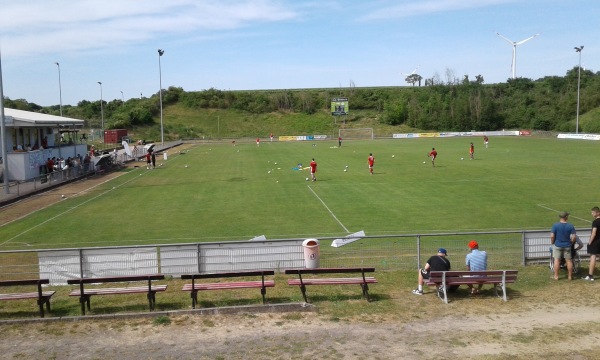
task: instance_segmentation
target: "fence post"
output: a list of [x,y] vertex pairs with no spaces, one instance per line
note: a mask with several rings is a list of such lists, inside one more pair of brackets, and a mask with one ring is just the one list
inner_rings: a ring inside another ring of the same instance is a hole
[[421,235],[417,235],[417,269],[419,269],[421,268],[420,264],[421,248]]
[[522,265],[526,265],[526,245],[525,232],[524,230],[521,234],[522,238]]
[[201,247],[200,243],[197,243],[197,267],[198,273],[201,273],[201,268],[200,251]]
[[79,254],[80,272],[80,278],[83,278],[83,249],[79,249]]

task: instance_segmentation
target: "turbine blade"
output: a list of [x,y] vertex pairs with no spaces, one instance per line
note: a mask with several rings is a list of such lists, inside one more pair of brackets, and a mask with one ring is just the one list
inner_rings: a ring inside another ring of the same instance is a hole
[[536,34],[528,38],[516,43],[516,45],[519,45],[524,43],[540,35],[539,33],[537,34]]
[[514,45],[514,42],[500,34],[501,33],[496,32],[496,33],[499,37],[503,39],[512,45]]

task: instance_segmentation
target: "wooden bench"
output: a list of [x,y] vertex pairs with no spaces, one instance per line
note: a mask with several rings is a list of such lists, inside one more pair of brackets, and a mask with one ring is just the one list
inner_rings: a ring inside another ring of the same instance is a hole
[[425,284],[429,286],[436,286],[438,295],[445,303],[448,303],[447,290],[449,286],[471,285],[476,286],[481,284],[484,285],[488,284],[493,285],[496,296],[499,297],[498,290],[498,286],[503,291],[502,299],[507,302],[506,291],[506,284],[515,283],[517,279],[518,270],[489,270],[487,271],[431,271],[429,279],[425,279]]
[[[288,285],[293,286],[299,286],[305,302],[308,302],[306,291],[306,285],[344,285],[357,284],[361,286],[363,295],[369,302],[368,284],[378,283],[374,277],[369,277],[365,276],[365,273],[375,272],[375,268],[369,267],[371,268],[341,268],[295,269],[286,269],[284,274],[291,274],[298,275],[298,279],[288,279]],[[360,273],[362,277],[345,278],[347,277],[335,277],[331,278],[315,277],[307,278],[301,275],[340,274],[346,274],[349,273]]]
[[[192,307],[194,310],[198,302],[197,295],[198,291],[211,290],[243,289],[246,288],[260,288],[263,302],[263,305],[265,302],[266,288],[275,286],[274,280],[265,280],[265,276],[271,276],[275,274],[273,270],[262,270],[258,271],[246,271],[203,274],[191,274],[181,275],[181,279],[186,280],[192,280],[192,282],[184,285],[181,291],[190,291],[190,295],[192,299]],[[250,280],[206,283],[202,283],[196,282],[196,280],[203,279],[225,278],[244,277],[256,277],[260,276],[260,280],[248,281]]]
[[50,312],[50,299],[55,293],[55,291],[42,291],[42,285],[49,284],[49,279],[25,279],[21,280],[6,280],[0,281],[0,286],[4,287],[17,286],[28,286],[37,285],[37,292],[18,293],[0,294],[0,300],[14,300],[33,299],[37,299],[37,303],[39,307],[40,316],[44,318],[44,305],[46,305],[47,311]]
[[[79,285],[79,289],[72,291],[68,296],[79,296],[82,314],[85,315],[86,303],[88,311],[90,310],[90,298],[94,295],[111,295],[124,294],[147,293],[147,298],[149,302],[150,311],[154,310],[155,302],[155,296],[156,292],[162,292],[166,291],[167,285],[153,285],[152,280],[164,280],[165,276],[162,274],[153,274],[151,275],[121,276],[88,278],[68,279],[66,283],[74,285]],[[132,286],[116,288],[85,288],[84,285],[106,283],[135,282],[137,281],[147,281],[147,285],[141,286]]]

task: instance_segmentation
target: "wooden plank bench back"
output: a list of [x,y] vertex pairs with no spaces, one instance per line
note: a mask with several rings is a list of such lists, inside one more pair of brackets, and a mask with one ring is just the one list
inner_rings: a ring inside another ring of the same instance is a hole
[[55,291],[42,291],[42,285],[50,284],[49,279],[24,279],[20,280],[6,280],[0,281],[0,286],[3,287],[30,286],[37,285],[37,292],[10,293],[6,294],[0,294],[0,300],[14,300],[33,299],[37,299],[37,303],[39,307],[40,316],[43,318],[45,316],[44,309],[45,304],[48,312],[50,312],[50,299],[55,293]]
[[[73,285],[79,285],[79,289],[72,290],[69,296],[78,296],[80,299],[82,314],[85,315],[86,304],[89,312],[90,309],[90,297],[94,295],[112,295],[125,294],[146,293],[149,303],[149,307],[152,312],[155,306],[155,296],[156,292],[163,292],[167,290],[167,285],[153,285],[151,281],[158,280],[165,280],[164,274],[150,274],[148,275],[120,276],[87,278],[68,279],[67,283]],[[133,286],[114,288],[86,288],[85,285],[110,283],[133,282],[137,282],[146,280],[147,284],[143,286]]]
[[[186,280],[192,280],[192,282],[184,285],[181,291],[190,291],[190,295],[192,300],[192,308],[195,309],[198,302],[197,295],[198,291],[213,290],[243,289],[246,288],[257,288],[261,289],[263,304],[266,302],[266,288],[275,286],[274,280],[265,279],[265,276],[272,276],[276,273],[272,270],[259,270],[257,271],[246,271],[232,272],[201,274],[187,274],[181,275],[181,279]],[[245,277],[260,277],[260,280],[249,280],[231,281],[206,283],[202,282],[196,282],[196,280],[205,279],[240,278]]]
[[[364,274],[375,272],[375,268],[371,267],[360,267],[358,268],[326,268],[308,269],[304,268],[298,269],[286,269],[284,274],[293,275],[298,275],[298,279],[288,279],[288,285],[293,286],[299,286],[305,302],[309,302],[306,293],[306,285],[346,285],[357,284],[361,286],[363,296],[370,302],[370,298],[368,292],[368,284],[378,283],[374,277],[368,277]],[[362,277],[332,277],[328,278],[318,277],[312,277],[306,278],[301,275],[345,274],[349,273],[360,273]]]
[[435,286],[439,287],[438,296],[446,303],[448,303],[447,294],[447,287],[455,285],[484,285],[488,284],[493,285],[496,296],[499,296],[498,291],[499,286],[503,291],[502,299],[507,302],[506,291],[506,284],[515,283],[517,279],[518,270],[487,270],[485,271],[431,271],[429,278],[425,280],[425,284],[429,286]]

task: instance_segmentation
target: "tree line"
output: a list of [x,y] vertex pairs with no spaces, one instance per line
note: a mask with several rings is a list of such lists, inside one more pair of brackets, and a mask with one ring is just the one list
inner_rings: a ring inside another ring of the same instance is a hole
[[[163,90],[163,106],[177,104],[192,109],[231,109],[256,114],[279,112],[312,114],[329,111],[331,99],[337,97],[348,97],[350,110],[363,110],[375,114],[382,123],[389,125],[403,125],[422,130],[455,131],[516,129],[575,131],[578,67],[574,67],[563,76],[548,76],[534,81],[527,78],[508,79],[505,83],[485,84],[481,74],[472,80],[465,76],[460,80],[453,76],[448,76],[445,82],[437,78],[425,79],[426,86],[357,88],[352,81],[348,87],[320,89],[229,91],[212,88],[201,91],[185,91],[180,87],[173,87]],[[155,125],[159,116],[159,93],[146,98],[125,101],[117,100],[103,103],[105,128],[126,128]],[[580,91],[580,115],[600,106],[600,73],[582,69]],[[81,100],[76,106],[63,106],[63,116],[87,120],[88,126],[99,127],[101,115],[100,101]],[[13,100],[5,98],[5,107],[59,115],[59,105],[43,107],[22,99]],[[600,133],[600,118],[580,122],[580,131]],[[415,83],[422,79],[417,73],[409,79]]]

